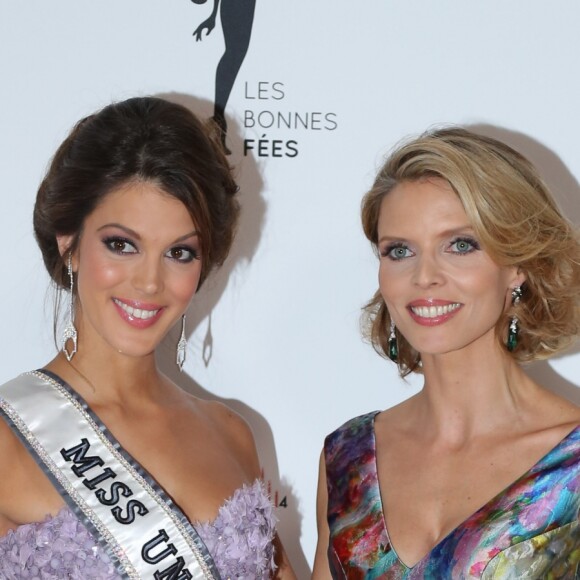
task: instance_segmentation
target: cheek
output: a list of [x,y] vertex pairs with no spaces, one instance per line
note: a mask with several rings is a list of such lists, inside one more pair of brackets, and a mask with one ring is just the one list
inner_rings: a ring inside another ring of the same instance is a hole
[[92,249],[82,253],[78,274],[78,279],[79,289],[87,288],[89,289],[104,289],[112,287],[127,279],[129,273],[126,265],[120,262],[116,262],[112,261],[98,249]]
[[192,268],[191,271],[173,275],[167,285],[176,299],[187,304],[193,298],[198,286],[201,273],[201,266],[197,267],[196,263],[196,268]]
[[392,302],[403,295],[405,285],[408,289],[405,273],[399,268],[396,272],[392,263],[382,262],[380,263],[378,279],[380,292],[386,302]]
[[474,270],[467,273],[465,271],[462,276],[456,278],[456,285],[465,296],[471,296],[476,304],[485,305],[494,311],[502,312],[510,301],[506,301],[506,283],[503,277],[495,271],[482,268],[478,271]]

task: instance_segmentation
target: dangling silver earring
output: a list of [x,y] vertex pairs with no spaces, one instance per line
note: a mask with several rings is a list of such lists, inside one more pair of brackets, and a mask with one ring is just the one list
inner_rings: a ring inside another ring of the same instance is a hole
[[[77,350],[77,342],[78,338],[77,331],[74,325],[74,307],[73,303],[74,297],[74,277],[72,269],[72,254],[69,253],[67,264],[67,269],[69,278],[70,292],[69,310],[68,321],[64,329],[62,339],[62,351],[69,362],[70,362]],[[69,341],[72,341],[72,349],[69,350],[68,345]]]
[[390,332],[388,340],[388,356],[393,362],[397,362],[398,356],[398,347],[396,335],[395,330],[395,323],[391,320],[390,327]]
[[176,363],[178,366],[181,372],[186,358],[186,352],[187,342],[185,334],[185,326],[186,316],[184,313],[182,316],[182,326],[181,335],[177,345],[176,358]]
[[[514,314],[511,318],[508,330],[506,345],[508,351],[512,352],[516,347],[518,343],[519,325],[519,318]],[[512,289],[512,306],[516,306],[520,303],[522,295],[522,291],[521,286],[517,286]]]

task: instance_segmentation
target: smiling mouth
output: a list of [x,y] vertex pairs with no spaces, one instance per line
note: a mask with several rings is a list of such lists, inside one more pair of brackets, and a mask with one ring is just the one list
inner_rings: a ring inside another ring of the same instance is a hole
[[461,307],[461,303],[450,303],[452,304],[433,306],[411,306],[410,309],[412,313],[419,317],[424,318],[436,318],[450,313],[456,310]]
[[161,310],[159,309],[150,310],[135,308],[126,304],[115,298],[113,298],[114,303],[118,306],[130,317],[142,320],[147,320],[153,318]]

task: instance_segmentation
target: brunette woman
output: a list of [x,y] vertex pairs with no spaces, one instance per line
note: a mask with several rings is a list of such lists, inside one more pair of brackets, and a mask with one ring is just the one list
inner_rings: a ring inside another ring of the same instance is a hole
[[[156,98],[144,97],[113,104],[79,122],[59,148],[40,187],[34,211],[34,229],[48,272],[66,301],[61,353],[39,370],[27,373],[0,387],[0,473],[0,574],[1,578],[181,578],[295,578],[281,548],[276,549],[273,509],[260,478],[260,468],[252,435],[246,421],[221,404],[200,400],[183,391],[157,369],[154,351],[171,327],[184,324],[184,314],[195,294],[213,268],[223,264],[231,245],[238,213],[237,189],[217,136],[184,107]],[[186,349],[184,333],[176,350],[176,364],[183,365]]]

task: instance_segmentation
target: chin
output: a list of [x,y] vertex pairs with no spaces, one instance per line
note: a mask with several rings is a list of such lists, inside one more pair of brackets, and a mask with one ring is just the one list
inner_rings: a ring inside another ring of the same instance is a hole
[[444,344],[438,343],[440,344],[425,344],[416,346],[412,345],[414,349],[418,351],[422,356],[440,356],[445,355],[451,353],[460,351],[464,349],[466,345],[453,345],[448,343]]
[[109,345],[119,354],[133,358],[141,358],[149,356],[154,353],[158,343],[152,344],[138,344],[134,341],[118,342],[120,341],[113,342],[109,342]]

